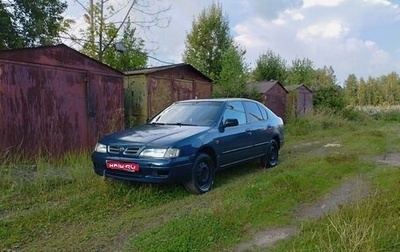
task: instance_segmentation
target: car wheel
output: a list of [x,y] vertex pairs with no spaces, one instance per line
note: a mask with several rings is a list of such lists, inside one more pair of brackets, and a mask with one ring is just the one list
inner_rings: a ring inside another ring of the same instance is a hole
[[196,158],[193,165],[192,172],[192,176],[190,181],[185,184],[186,190],[193,194],[202,194],[210,191],[214,182],[215,174],[215,170],[214,163],[211,157],[204,153],[200,153]]
[[261,166],[264,168],[270,168],[276,166],[278,163],[279,154],[278,150],[279,151],[277,142],[273,139],[272,139],[268,147],[268,150],[266,154],[261,159]]

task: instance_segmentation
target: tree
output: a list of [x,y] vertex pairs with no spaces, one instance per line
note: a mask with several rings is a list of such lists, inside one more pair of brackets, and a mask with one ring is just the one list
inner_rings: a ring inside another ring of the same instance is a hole
[[303,84],[310,87],[312,86],[315,75],[314,64],[312,61],[306,58],[301,59],[297,58],[296,59],[292,61],[292,65],[289,69],[287,78],[285,82],[289,85]]
[[241,97],[246,96],[247,92],[246,85],[248,78],[248,66],[244,60],[245,50],[239,47],[232,44],[224,53],[222,56],[221,63],[222,67],[219,78],[214,84],[214,97]]
[[345,81],[345,85],[344,90],[346,101],[349,105],[353,105],[354,106],[358,105],[358,99],[357,95],[358,91],[358,82],[357,78],[354,74],[350,74]]
[[384,100],[382,97],[382,104],[386,102],[386,105],[392,105],[399,104],[400,100],[400,78],[398,74],[394,72],[392,72],[385,76],[381,76],[379,79],[380,92],[384,98]]
[[366,83],[364,79],[362,78],[360,78],[359,82],[359,86],[357,95],[358,103],[359,106],[363,106],[368,105],[366,101],[367,100],[366,96],[367,98],[366,89],[367,91],[366,84]]
[[332,85],[328,86],[321,86],[316,90],[313,93],[313,104],[316,109],[325,109],[327,108],[333,111],[338,112],[344,109],[346,103],[345,102],[344,95],[342,94],[342,90],[339,86],[335,85]]
[[228,18],[223,15],[222,10],[222,6],[219,4],[213,3],[210,7],[203,10],[197,20],[192,21],[192,30],[188,34],[185,42],[186,46],[183,56],[183,62],[190,64],[207,76],[216,82],[218,82],[224,65],[222,63],[225,52],[233,45],[233,40],[230,35],[229,24]]
[[375,106],[382,106],[400,105],[400,77],[395,71],[386,75],[383,75],[377,78],[369,76],[366,81],[361,77],[358,81],[354,74],[350,75],[346,80],[345,91],[347,101],[350,105],[361,106],[366,106],[370,105]]
[[15,0],[13,1],[0,1],[0,49],[11,49],[44,45],[52,45],[60,42],[59,34],[69,23],[63,23],[64,21],[62,14],[67,7],[66,2],[61,0]]
[[[145,52],[144,45],[144,40],[140,38],[135,36],[136,29],[131,27],[131,23],[128,22],[125,27],[123,32],[123,36],[120,42],[113,48],[109,48],[105,51],[104,56],[104,62],[110,66],[118,70],[122,71],[126,71],[134,69],[146,67],[148,57]],[[122,47],[119,50],[118,47]]]
[[316,70],[314,70],[314,77],[311,82],[310,87],[313,92],[313,102],[315,108],[328,108],[336,112],[340,111],[344,108],[346,104],[345,99],[344,92],[340,86],[336,84],[336,77],[332,66],[329,67],[325,66],[324,67]]
[[23,43],[22,38],[19,37],[18,32],[14,26],[12,14],[4,8],[4,4],[0,2],[0,24],[1,22],[0,31],[0,49],[11,49],[16,48],[23,47]]
[[252,74],[255,81],[260,81],[277,80],[281,82],[285,81],[287,74],[287,69],[286,62],[283,58],[278,55],[274,54],[270,49],[264,54],[260,55],[256,62],[256,66]]
[[[125,71],[145,67],[147,63],[148,57],[144,49],[144,40],[135,36],[136,29],[131,27],[131,23],[127,22],[123,30],[123,36],[120,41],[112,46],[108,46],[100,50],[100,45],[91,41],[87,41],[83,46],[81,52],[114,68],[121,71]],[[106,44],[111,44],[117,35],[118,32],[115,23],[107,23],[102,26],[103,39],[101,40]],[[84,32],[85,36],[91,36],[91,30],[89,29]],[[98,35],[99,30],[95,28],[94,36]],[[100,59],[99,51],[102,51]]]
[[376,79],[370,76],[367,81],[366,84],[366,104],[371,105],[377,105],[377,102],[380,90],[379,88],[377,89],[378,85],[379,86]]
[[310,88],[315,89],[319,87],[325,87],[333,85],[335,86],[336,84],[336,78],[334,70],[332,66],[329,67],[325,66],[324,67],[319,69],[315,70],[313,80],[310,86]]
[[[147,63],[148,55],[144,48],[144,40],[136,36],[136,29],[141,28],[145,30],[150,29],[155,26],[160,27],[167,27],[170,19],[161,15],[167,12],[170,8],[160,9],[154,9],[154,5],[151,4],[152,1],[138,0],[128,1],[124,4],[120,2],[119,4],[125,6],[120,9],[116,9],[106,0],[99,0],[95,2],[90,0],[88,7],[81,5],[87,12],[85,18],[88,24],[87,28],[81,31],[81,37],[79,38],[72,34],[67,34],[69,38],[81,47],[81,52],[91,57],[120,70],[128,70],[140,67],[144,67]],[[134,11],[136,15],[132,18]]]

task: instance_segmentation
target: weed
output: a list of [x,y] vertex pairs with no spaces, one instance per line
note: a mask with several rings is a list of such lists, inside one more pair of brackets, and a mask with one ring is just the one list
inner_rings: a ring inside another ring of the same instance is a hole
[[[400,182],[400,170],[376,164],[363,158],[399,149],[400,138],[397,132],[398,125],[395,120],[380,121],[365,119],[360,124],[357,114],[340,115],[319,112],[292,120],[287,125],[287,139],[281,153],[281,162],[276,168],[265,170],[259,168],[259,162],[253,162],[217,173],[215,187],[211,192],[198,196],[188,195],[181,185],[162,185],[140,184],[100,178],[94,174],[89,152],[70,153],[60,158],[43,156],[30,160],[7,156],[0,164],[0,250],[54,251],[58,250],[85,251],[229,251],[241,242],[251,240],[258,231],[268,228],[280,227],[300,221],[300,232],[291,239],[279,243],[271,251],[399,251],[400,247],[399,191],[397,187]],[[344,206],[320,220],[299,221],[293,213],[300,204],[315,202],[347,178],[361,174],[371,179],[375,192],[368,200]],[[327,143],[338,143],[338,147],[324,148]]]

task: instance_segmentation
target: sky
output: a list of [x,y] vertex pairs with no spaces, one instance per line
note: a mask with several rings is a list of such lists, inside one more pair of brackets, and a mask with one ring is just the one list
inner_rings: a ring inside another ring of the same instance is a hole
[[[312,60],[316,69],[331,65],[335,72],[338,84],[343,86],[346,78],[351,74],[355,74],[357,78],[379,77],[394,72],[400,73],[400,0],[218,0],[143,0],[151,4],[151,8],[160,10],[170,7],[162,16],[170,19],[169,24],[166,28],[138,29],[138,35],[146,41],[146,47],[150,52],[150,56],[157,59],[149,59],[149,66],[159,66],[167,64],[182,63],[182,57],[185,47],[186,36],[191,30],[193,21],[197,19],[202,10],[206,9],[214,2],[222,4],[223,13],[229,22],[231,35],[236,43],[246,50],[245,60],[251,69],[255,67],[257,59],[269,50],[285,59],[289,67],[293,60],[306,58]],[[76,20],[74,32],[85,25],[83,17],[85,10],[79,3],[87,5],[88,0],[67,0],[69,7],[65,16]],[[115,7],[121,6],[128,0],[108,0],[105,4],[111,4]],[[133,12],[136,17],[141,14]]]

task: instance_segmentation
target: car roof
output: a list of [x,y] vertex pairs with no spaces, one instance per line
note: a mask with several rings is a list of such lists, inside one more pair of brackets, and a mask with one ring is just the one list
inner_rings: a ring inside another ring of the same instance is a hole
[[238,101],[256,101],[254,100],[253,100],[245,98],[207,98],[203,99],[204,98],[200,99],[193,99],[177,101],[178,102],[210,102],[214,101],[219,102]]

